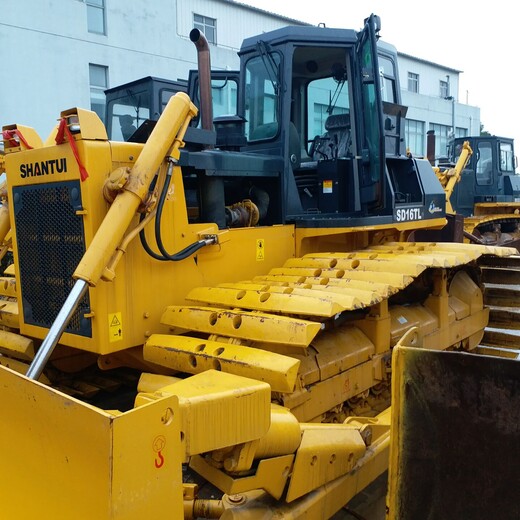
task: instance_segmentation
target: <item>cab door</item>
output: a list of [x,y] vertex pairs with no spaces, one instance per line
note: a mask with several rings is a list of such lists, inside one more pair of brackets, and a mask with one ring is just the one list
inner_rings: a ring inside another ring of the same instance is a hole
[[379,18],[372,14],[367,20],[363,29],[359,34],[356,51],[359,75],[360,91],[360,101],[358,119],[361,123],[361,146],[360,173],[361,203],[373,208],[382,206],[384,198],[385,149],[381,89],[376,41],[376,31],[380,25]]

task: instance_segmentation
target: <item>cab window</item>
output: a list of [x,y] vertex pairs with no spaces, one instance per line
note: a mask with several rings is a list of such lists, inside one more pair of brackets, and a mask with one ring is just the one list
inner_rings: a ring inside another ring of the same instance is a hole
[[491,185],[493,180],[492,173],[492,148],[491,143],[487,142],[482,142],[478,144],[478,148],[476,168],[476,181],[478,185]]
[[396,82],[393,62],[387,57],[379,55],[378,63],[379,67],[379,72],[381,84],[381,100],[392,103],[396,103],[396,91],[395,86]]
[[504,142],[500,142],[500,151],[499,149],[500,157],[500,170],[503,172],[514,172],[515,166],[514,162],[514,158],[512,144]]
[[246,124],[246,136],[249,142],[259,141],[275,137],[279,132],[278,104],[278,81],[280,58],[278,53],[270,53],[268,56],[264,55],[253,58],[246,63],[246,108],[245,112]]
[[146,120],[150,118],[150,104],[151,102],[149,90],[135,91],[128,89],[125,94],[118,98],[110,101],[107,111],[110,122],[107,121],[107,127],[110,128],[110,139],[117,141],[127,141],[139,126]]
[[339,82],[332,77],[328,77],[315,80],[309,83],[307,91],[307,113],[309,114],[308,127],[308,136],[324,135],[326,131],[325,124],[329,116],[333,115],[348,114],[349,110],[348,85],[346,81]]

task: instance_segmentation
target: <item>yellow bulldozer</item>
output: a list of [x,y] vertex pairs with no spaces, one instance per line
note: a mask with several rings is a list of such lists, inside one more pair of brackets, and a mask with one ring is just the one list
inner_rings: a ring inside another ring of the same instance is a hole
[[396,52],[378,40],[380,18],[370,15],[362,31],[316,27],[287,27],[244,40],[240,53],[241,71],[223,82],[236,86],[237,113],[213,118],[209,49],[204,37],[195,29],[190,36],[199,54],[198,107],[185,92],[173,95],[158,121],[145,121],[129,142],[110,141],[97,114],[78,108],[66,109],[44,144],[19,125],[4,126],[5,167],[8,187],[0,229],[11,233],[14,264],[3,273],[0,343],[0,384],[2,464],[1,517],[11,519],[323,519],[332,517],[388,468],[391,420],[390,389],[405,378],[392,377],[392,351],[399,342],[427,350],[477,350],[490,314],[483,301],[479,261],[516,255],[515,249],[449,242],[409,242],[415,230],[441,230],[446,224],[445,195],[428,161],[406,156],[403,140],[405,108],[400,104]]
[[490,136],[472,136],[454,139],[449,142],[447,155],[434,170],[446,193],[448,213],[456,213],[464,217],[463,229],[465,241],[479,244],[500,245],[518,248],[520,241],[520,176],[516,173],[517,159],[515,155],[513,139],[488,135]]

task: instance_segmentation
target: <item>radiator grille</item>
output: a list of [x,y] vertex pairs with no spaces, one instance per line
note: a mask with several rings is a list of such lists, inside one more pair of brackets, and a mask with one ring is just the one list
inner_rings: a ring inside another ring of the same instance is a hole
[[[22,297],[24,323],[49,328],[54,321],[74,284],[72,276],[85,251],[83,220],[81,215],[76,215],[77,210],[82,209],[80,184],[78,180],[66,182],[15,187],[13,193],[16,231],[18,251],[19,274]],[[80,303],[65,331],[74,334],[91,337],[92,333],[90,319],[83,316],[90,311],[90,302],[87,294]]]

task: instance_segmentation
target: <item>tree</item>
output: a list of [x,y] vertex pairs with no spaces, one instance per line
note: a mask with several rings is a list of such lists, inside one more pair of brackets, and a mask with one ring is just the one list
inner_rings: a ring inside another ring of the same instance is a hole
[[482,123],[480,123],[480,136],[491,136],[490,132],[484,129],[484,124]]

